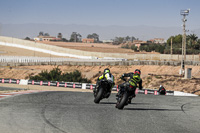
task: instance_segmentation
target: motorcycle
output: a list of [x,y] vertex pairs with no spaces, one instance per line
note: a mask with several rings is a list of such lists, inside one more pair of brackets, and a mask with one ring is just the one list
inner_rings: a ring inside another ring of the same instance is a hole
[[115,107],[119,109],[123,109],[124,107],[124,106],[128,105],[128,102],[129,98],[133,97],[129,94],[128,87],[129,87],[129,83],[128,82],[127,84],[126,79],[121,79],[125,81],[125,83],[124,83],[120,85],[119,86],[119,91],[117,95],[115,96],[117,96],[116,100],[117,100],[116,106]]
[[111,92],[111,88],[113,84],[112,81],[103,79],[103,81],[102,79],[99,85],[100,86],[97,86],[96,90],[92,93],[94,93],[94,99],[95,97],[94,102],[95,103],[99,103],[100,101],[101,100],[105,98],[108,98],[110,96]]

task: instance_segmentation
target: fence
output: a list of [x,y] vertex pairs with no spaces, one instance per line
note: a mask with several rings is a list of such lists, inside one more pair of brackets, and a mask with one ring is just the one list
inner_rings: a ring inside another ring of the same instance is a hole
[[[113,60],[93,59],[88,60],[86,59],[82,59],[64,58],[57,58],[51,57],[53,58],[45,57],[35,57],[17,56],[0,56],[0,66],[24,66],[43,65],[73,65],[96,66],[106,66],[111,65],[109,66],[123,65],[127,65],[125,66],[132,65],[161,65],[176,66],[180,66],[182,62],[178,61],[168,61],[150,60],[121,60],[123,61],[117,60]],[[200,65],[200,62],[198,61],[187,61],[186,60],[185,65]]]

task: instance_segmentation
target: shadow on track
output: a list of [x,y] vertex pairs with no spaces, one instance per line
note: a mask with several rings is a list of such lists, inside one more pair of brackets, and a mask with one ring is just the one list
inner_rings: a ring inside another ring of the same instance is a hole
[[98,104],[116,104],[116,102],[101,102]]
[[124,110],[133,110],[146,111],[183,111],[180,109],[157,109],[143,108],[124,108]]
[[[130,103],[133,105],[150,105],[150,103]],[[116,104],[116,102],[101,102],[98,104]]]
[[[150,105],[152,103],[133,103],[135,102],[131,103],[133,105]],[[130,105],[130,104],[129,103],[129,105]]]

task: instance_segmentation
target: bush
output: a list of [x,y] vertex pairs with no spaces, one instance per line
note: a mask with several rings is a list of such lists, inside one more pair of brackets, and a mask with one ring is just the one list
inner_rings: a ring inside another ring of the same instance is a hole
[[55,67],[57,68],[52,68],[54,69],[49,72],[46,70],[42,71],[42,72],[35,76],[30,76],[29,78],[32,80],[50,81],[58,81],[73,82],[80,82],[91,83],[91,81],[86,78],[82,78],[82,76],[81,72],[80,72],[77,70],[73,71],[75,72],[65,73],[61,73],[63,72],[59,69],[61,68]]
[[138,51],[138,47],[134,45],[132,45],[131,48],[132,50],[137,51]]
[[127,44],[123,46],[121,46],[121,48],[130,49],[129,45]]
[[165,45],[157,44],[150,44],[146,45],[140,46],[139,50],[140,48],[140,51],[152,52],[153,51],[158,52],[162,54],[163,54],[165,49]]
[[157,76],[156,74],[155,78],[157,79],[161,79],[163,77],[161,76]]

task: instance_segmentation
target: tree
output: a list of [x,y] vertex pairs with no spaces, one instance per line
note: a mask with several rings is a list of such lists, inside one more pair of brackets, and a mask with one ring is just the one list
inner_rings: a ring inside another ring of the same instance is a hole
[[30,38],[28,37],[26,37],[25,40],[30,40]]
[[118,45],[124,42],[124,37],[115,37],[114,42],[113,40],[113,45]]
[[167,44],[170,45],[171,45],[171,37],[172,39],[173,44],[177,44],[178,45],[179,44],[181,46],[180,44],[182,44],[182,35],[180,33],[179,35],[173,36],[172,36],[167,40]]
[[69,41],[65,38],[62,38],[63,43],[64,42],[68,42]]
[[63,39],[62,38],[62,33],[58,33],[57,38]]
[[81,42],[81,37],[82,37],[79,33],[75,32],[72,32],[70,39],[70,42]]
[[124,42],[129,41],[134,42],[132,41],[137,39],[136,38],[132,36],[132,37],[127,36],[125,37],[115,37],[115,39],[113,39],[113,45],[118,45],[122,43],[126,43]]
[[45,33],[44,36],[50,36],[49,33]]
[[138,47],[134,45],[132,45],[131,48],[132,50],[137,51],[138,51]]
[[131,42],[132,42],[137,39],[133,36],[131,38]]
[[193,45],[194,44],[197,43],[198,39],[198,36],[195,34],[191,34],[186,37],[191,40],[192,40]]
[[87,36],[88,39],[93,39],[93,35],[89,34]]
[[[198,42],[198,38],[195,34],[191,34],[187,36],[186,39],[186,54],[199,54],[200,52],[200,42]],[[173,36],[170,37],[167,41],[167,47],[165,49],[165,53],[169,53],[167,52],[170,51],[171,40],[172,38],[173,46],[173,53],[176,54],[181,54],[182,52],[182,36],[180,33],[179,35]]]
[[167,44],[165,49],[164,52],[166,54],[170,54],[171,44],[171,40],[172,38],[173,50],[173,54],[181,54],[182,48],[182,35],[180,34],[178,35],[172,36],[167,40]]
[[198,39],[197,35],[193,34],[191,34],[187,36],[187,38],[188,42],[187,40],[189,48],[194,49],[195,49],[196,45],[195,47],[196,43],[197,45]]
[[39,34],[39,36],[43,36],[44,34],[44,32],[40,31]]
[[140,46],[139,50],[140,48],[140,51],[152,52],[153,51],[158,52],[163,54],[165,51],[165,45],[155,44],[147,44],[149,45],[144,45]]
[[131,38],[128,36],[126,36],[125,39],[125,41],[130,41]]
[[94,42],[97,42],[98,44],[99,40],[99,35],[95,33],[92,34],[92,35],[94,39]]
[[197,44],[196,46],[195,44],[195,49],[200,50],[200,39],[198,39]]
[[88,34],[87,38],[92,39],[94,39],[94,42],[97,43],[99,42],[99,35],[95,33],[91,34]]

